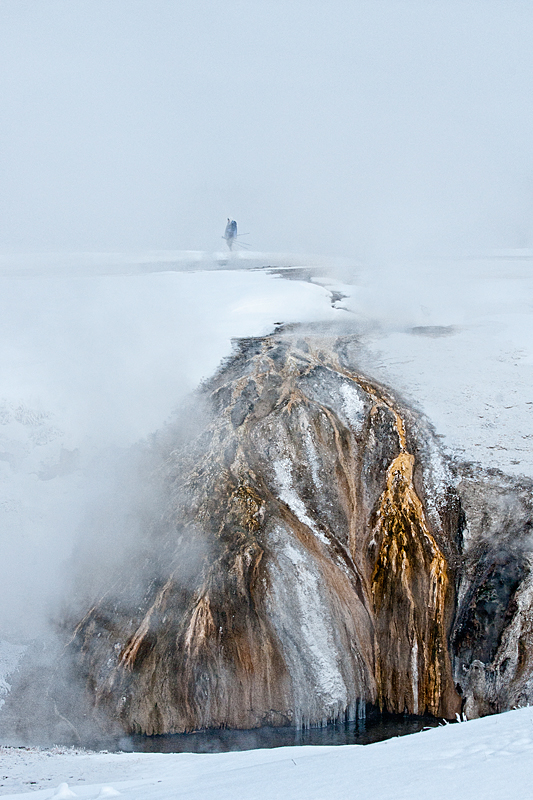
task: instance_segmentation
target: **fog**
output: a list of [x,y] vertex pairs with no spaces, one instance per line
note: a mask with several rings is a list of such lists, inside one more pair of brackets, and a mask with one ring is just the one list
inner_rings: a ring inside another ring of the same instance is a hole
[[[80,584],[79,570],[101,574],[104,563],[120,559],[127,540],[142,534],[154,505],[146,489],[147,472],[137,472],[138,442],[145,442],[180,410],[192,391],[231,353],[231,337],[262,335],[272,330],[275,321],[298,320],[332,321],[346,313],[331,308],[329,292],[321,286],[275,279],[263,272],[237,270],[135,272],[135,265],[122,265],[123,274],[93,274],[90,266],[72,275],[50,274],[51,266],[36,259],[32,273],[19,277],[0,273],[0,579],[0,635],[19,640],[42,634],[58,614],[58,603],[67,587]],[[98,574],[84,574],[83,584],[97,589],[102,583]],[[83,553],[83,565],[72,560],[73,552]],[[185,418],[189,427],[195,420]]]
[[533,245],[533,95],[533,10],[528,2],[393,0],[309,2],[205,0],[187,4],[166,0],[0,0],[0,99],[1,119],[0,252],[220,248],[226,216],[234,217],[255,250],[310,252],[375,260],[393,256]]

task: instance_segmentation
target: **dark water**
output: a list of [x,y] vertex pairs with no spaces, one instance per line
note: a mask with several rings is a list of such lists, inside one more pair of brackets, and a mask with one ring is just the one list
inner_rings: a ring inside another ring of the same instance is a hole
[[366,718],[350,722],[331,724],[324,727],[300,730],[289,727],[267,727],[251,730],[234,730],[224,729],[210,730],[193,733],[158,736],[135,736],[123,737],[107,749],[140,752],[157,752],[172,753],[185,752],[206,753],[300,745],[327,745],[368,744],[394,737],[417,732],[428,727],[436,727],[441,721],[432,717],[417,717],[386,715],[371,711]]

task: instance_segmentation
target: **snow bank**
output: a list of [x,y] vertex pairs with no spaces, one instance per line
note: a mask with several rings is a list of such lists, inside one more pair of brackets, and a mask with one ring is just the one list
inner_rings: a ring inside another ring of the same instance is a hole
[[127,800],[234,800],[239,797],[248,800],[323,800],[333,797],[367,800],[448,800],[455,797],[467,797],[472,800],[507,800],[511,797],[527,797],[533,777],[533,709],[527,708],[500,715],[442,727],[365,746],[317,747],[294,747],[213,754],[129,754],[87,753],[62,749],[46,750],[0,748],[0,795],[47,800],[73,795],[90,800],[119,793]]

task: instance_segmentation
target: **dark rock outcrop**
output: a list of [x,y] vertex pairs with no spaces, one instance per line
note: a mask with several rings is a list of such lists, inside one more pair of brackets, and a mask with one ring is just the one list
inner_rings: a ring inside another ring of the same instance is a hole
[[505,710],[533,702],[533,577],[531,572],[533,549],[531,531],[533,524],[533,482],[527,479],[514,479],[495,470],[483,470],[476,465],[461,466],[457,488],[464,513],[463,547],[456,613],[451,640],[455,679],[464,696],[464,711],[469,718]]

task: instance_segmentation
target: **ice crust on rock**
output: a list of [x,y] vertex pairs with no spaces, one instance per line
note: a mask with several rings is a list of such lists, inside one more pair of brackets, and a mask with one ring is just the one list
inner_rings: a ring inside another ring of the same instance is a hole
[[[292,607],[300,620],[303,641],[299,646],[286,648],[290,671],[296,693],[301,687],[311,685],[315,687],[314,707],[306,718],[298,717],[292,721],[299,727],[305,727],[314,719],[334,719],[343,714],[347,704],[348,693],[338,665],[338,650],[327,614],[327,602],[323,595],[322,577],[315,564],[305,551],[297,547],[286,530],[277,527],[272,538],[278,551],[277,562],[289,563],[289,567],[279,568],[274,564],[269,571],[272,596],[269,604],[273,623],[280,639],[287,640],[291,638],[290,627],[293,619],[292,614],[284,619],[282,609]],[[295,704],[296,708],[304,708],[310,702],[301,696]],[[297,679],[298,672],[303,668],[310,672],[305,679]]]
[[5,702],[5,698],[11,689],[11,685],[6,679],[17,670],[19,663],[27,648],[26,645],[20,645],[12,644],[6,641],[0,640],[0,709]]
[[365,407],[360,395],[359,390],[351,383],[343,382],[340,387],[340,393],[343,399],[342,408],[354,431],[360,433],[365,419]]
[[[292,479],[292,465],[289,459],[275,461],[273,465],[279,488],[279,496],[297,516],[299,520],[303,523],[325,544],[327,544],[327,539],[324,535],[316,526],[314,522],[308,514],[305,505],[295,491]],[[316,460],[310,462],[314,478],[316,475]]]

